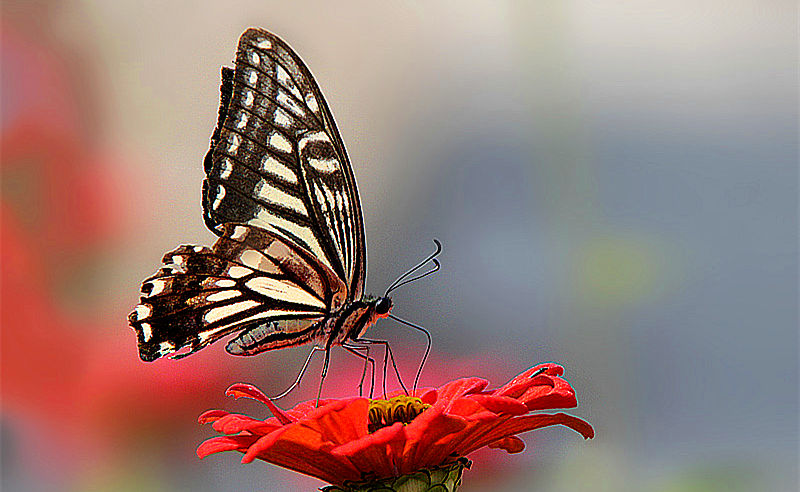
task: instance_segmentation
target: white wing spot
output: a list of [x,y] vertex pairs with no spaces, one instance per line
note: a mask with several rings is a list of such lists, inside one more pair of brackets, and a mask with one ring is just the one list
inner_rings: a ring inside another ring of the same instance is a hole
[[214,285],[218,287],[227,288],[234,287],[236,284],[236,282],[232,280],[228,279],[223,279],[216,281]]
[[204,251],[204,247],[202,246],[194,246],[193,251],[197,253],[200,253]]
[[231,175],[233,168],[231,161],[226,158],[221,161],[222,167],[222,169],[220,174],[220,178],[222,179],[226,179]]
[[267,155],[263,157],[261,165],[262,170],[271,174],[279,177],[294,184],[298,182],[296,174],[287,166],[280,161],[270,156]]
[[257,54],[259,53],[251,52],[250,54],[250,58],[253,64],[258,65],[260,62],[260,56]]
[[329,174],[333,173],[339,170],[339,164],[338,160],[334,159],[316,159],[310,158],[308,160],[309,164],[317,170],[324,173]]
[[291,82],[291,79],[288,73],[283,67],[278,65],[276,68],[276,74],[279,81],[280,82],[284,84],[284,85]]
[[244,99],[243,103],[246,107],[250,107],[253,104],[254,98],[253,92],[250,90],[246,90],[244,93]]
[[144,320],[150,316],[152,312],[151,307],[147,305],[140,304],[135,307],[136,316],[138,321]]
[[289,73],[280,66],[277,66],[276,73],[279,82],[289,89],[291,93],[301,100],[303,99],[302,95],[294,83],[289,74]]
[[274,121],[279,125],[284,128],[288,128],[291,124],[292,120],[286,113],[286,112],[281,109],[276,107],[274,114]]
[[248,79],[247,81],[249,85],[253,86],[256,84],[258,77],[257,71],[255,70],[250,70],[248,75]]
[[204,315],[204,320],[208,323],[212,323],[225,317],[233,315],[259,305],[258,302],[251,300],[247,300],[224,306],[217,307],[210,310]]
[[237,128],[242,128],[246,126],[249,118],[249,114],[242,112],[244,113],[241,113],[239,121],[237,123]]
[[241,138],[237,135],[235,134],[231,136],[231,141],[230,141],[228,150],[230,153],[234,153],[238,148],[241,142]]
[[319,109],[317,101],[314,95],[310,93],[305,97],[306,106],[307,105],[312,111],[313,112],[317,113]]
[[241,292],[233,290],[223,291],[214,293],[206,297],[206,301],[210,302],[214,302],[221,301],[233,298],[241,295]]
[[216,210],[218,208],[222,201],[225,195],[225,189],[220,183],[219,185],[218,183],[216,196],[212,206],[212,209]]
[[150,324],[148,323],[142,323],[141,326],[142,331],[143,335],[143,341],[145,342],[149,342],[152,338],[152,328]]
[[243,226],[236,226],[233,232],[230,236],[231,239],[239,241],[240,240],[245,237],[245,236],[247,232],[247,228]]
[[159,294],[165,289],[166,283],[164,280],[155,279],[150,281],[149,284],[153,287],[147,297],[155,296]]
[[279,103],[287,107],[300,116],[305,116],[305,112],[303,110],[291,96],[285,92],[281,90],[279,90],[276,98]]
[[272,45],[270,40],[267,39],[259,41],[256,45],[257,47],[264,50],[268,50],[272,48]]
[[274,148],[288,153],[292,151],[292,145],[290,141],[285,137],[281,134],[277,132],[273,132],[269,140],[269,144]]
[[234,266],[229,268],[228,273],[229,276],[235,278],[240,278],[248,275],[253,273],[253,270],[240,266]]
[[175,350],[175,346],[172,342],[164,341],[166,342],[161,342],[159,346],[159,355],[164,355],[172,352]]

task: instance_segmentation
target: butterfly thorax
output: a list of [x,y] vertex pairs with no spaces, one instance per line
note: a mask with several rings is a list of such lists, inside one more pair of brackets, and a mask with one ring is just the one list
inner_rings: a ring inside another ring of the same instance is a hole
[[387,317],[392,307],[392,300],[387,297],[378,297],[366,296],[362,299],[345,304],[339,311],[335,313],[325,322],[324,327],[320,334],[320,341],[327,346],[344,343],[348,340],[356,340],[363,336],[364,332],[379,319]]

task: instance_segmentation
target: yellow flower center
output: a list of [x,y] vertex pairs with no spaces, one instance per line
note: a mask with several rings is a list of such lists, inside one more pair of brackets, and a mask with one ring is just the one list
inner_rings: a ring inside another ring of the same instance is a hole
[[419,398],[402,395],[386,400],[370,400],[368,417],[369,419],[368,432],[373,433],[382,428],[390,426],[396,422],[400,422],[405,425],[409,423],[431,405],[422,402]]

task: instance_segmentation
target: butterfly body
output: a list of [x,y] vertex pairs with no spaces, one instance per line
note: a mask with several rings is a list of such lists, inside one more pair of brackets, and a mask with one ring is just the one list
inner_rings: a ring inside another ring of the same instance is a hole
[[235,68],[223,68],[218,120],[204,164],[203,208],[205,224],[219,237],[213,246],[182,246],[164,255],[162,269],[142,283],[140,303],[129,316],[129,324],[136,330],[140,357],[147,362],[167,355],[177,359],[193,353],[228,335],[234,335],[225,348],[232,355],[253,355],[265,351],[311,343],[326,349],[360,339],[368,327],[389,313],[392,301],[387,297],[375,298],[364,295],[366,252],[365,236],[360,202],[351,165],[327,103],[305,64],[279,37],[261,29],[248,29],[239,40]]

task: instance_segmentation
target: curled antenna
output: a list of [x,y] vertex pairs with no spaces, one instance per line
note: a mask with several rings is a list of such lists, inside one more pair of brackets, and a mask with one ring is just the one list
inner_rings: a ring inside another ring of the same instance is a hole
[[432,259],[435,266],[430,270],[424,273],[410,279],[405,280],[395,285],[389,289],[387,291],[384,295],[384,297],[394,290],[402,286],[407,284],[421,279],[435,273],[440,270],[441,266],[438,260]]
[[[436,251],[427,257],[415,266],[403,274],[391,284],[384,295],[385,297],[393,290],[403,284],[408,283],[402,281],[421,268],[430,261],[437,257],[442,252],[442,244],[436,239],[432,239],[436,247]],[[439,269],[439,263],[435,260],[436,267],[434,270],[415,279],[411,280],[412,281],[416,280],[436,271]]]
[[430,352],[432,343],[432,338],[428,330],[421,326],[402,319],[390,314],[389,313],[389,318],[393,319],[398,322],[424,333],[427,339],[427,344],[425,352],[415,377],[414,383],[412,391],[412,396],[416,391],[421,373],[421,372]]

